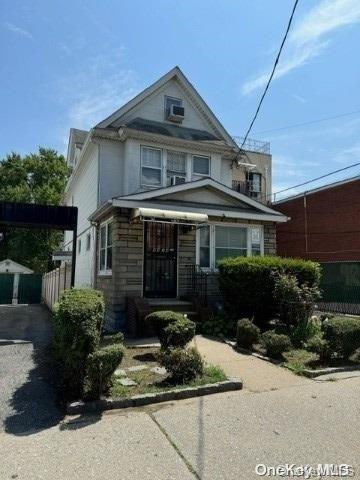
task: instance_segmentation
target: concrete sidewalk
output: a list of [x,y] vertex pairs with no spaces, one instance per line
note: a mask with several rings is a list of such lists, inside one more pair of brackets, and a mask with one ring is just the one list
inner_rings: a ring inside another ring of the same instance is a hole
[[294,386],[304,385],[313,382],[303,377],[297,376],[284,368],[275,365],[250,355],[248,355],[236,352],[232,347],[220,341],[212,340],[199,335],[195,337],[194,342],[199,351],[206,361],[212,364],[220,366],[229,377],[233,377],[242,378],[245,389],[255,392],[259,392],[284,388]]

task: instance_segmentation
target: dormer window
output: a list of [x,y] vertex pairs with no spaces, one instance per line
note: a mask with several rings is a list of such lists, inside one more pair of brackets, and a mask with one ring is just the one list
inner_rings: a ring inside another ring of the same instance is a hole
[[182,107],[182,100],[177,98],[166,96],[165,97],[165,120],[168,120],[168,118],[170,114],[171,106]]

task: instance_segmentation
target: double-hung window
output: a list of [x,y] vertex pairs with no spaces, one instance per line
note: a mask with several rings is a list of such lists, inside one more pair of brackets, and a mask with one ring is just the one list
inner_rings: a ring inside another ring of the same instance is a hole
[[142,186],[156,187],[160,187],[162,184],[162,150],[160,149],[148,147],[142,147],[141,152],[141,182]]
[[210,176],[210,157],[197,155],[193,155],[192,162],[192,175],[195,180],[205,176]]
[[103,274],[111,274],[112,270],[112,224],[110,220],[100,225],[99,240],[99,272]]
[[254,226],[241,226],[209,225],[204,227],[199,228],[197,236],[197,263],[204,268],[217,268],[219,261],[224,258],[244,256],[256,256],[262,254],[263,248],[262,228]]
[[167,167],[166,165],[167,173],[167,186],[183,183],[186,181],[186,175],[187,153],[168,150],[166,153],[167,161]]

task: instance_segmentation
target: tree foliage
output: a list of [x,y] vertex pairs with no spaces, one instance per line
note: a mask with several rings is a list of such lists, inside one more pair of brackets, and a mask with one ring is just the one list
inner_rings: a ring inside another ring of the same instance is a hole
[[[40,147],[38,153],[33,153],[23,156],[13,152],[0,161],[0,201],[24,202],[54,205],[60,204],[69,174],[69,169],[63,156],[58,154],[55,150]],[[33,230],[16,228],[7,228],[4,238],[0,245],[0,259],[10,258],[29,267],[38,272],[44,272],[51,268],[51,253],[57,248],[62,237],[62,232],[37,229]]]

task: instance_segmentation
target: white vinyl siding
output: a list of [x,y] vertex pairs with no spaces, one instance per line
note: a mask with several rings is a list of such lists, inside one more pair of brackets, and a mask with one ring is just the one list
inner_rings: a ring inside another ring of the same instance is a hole
[[199,228],[197,232],[197,254],[196,263],[203,268],[217,268],[218,262],[224,258],[244,256],[254,256],[263,254],[263,230],[261,226],[223,225],[211,224],[207,226]]

